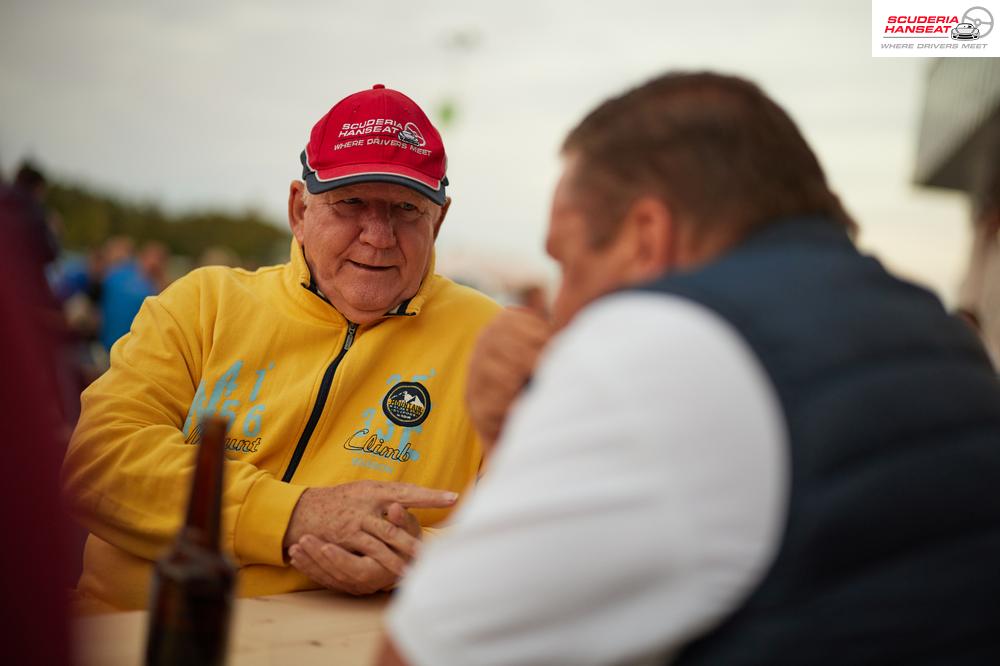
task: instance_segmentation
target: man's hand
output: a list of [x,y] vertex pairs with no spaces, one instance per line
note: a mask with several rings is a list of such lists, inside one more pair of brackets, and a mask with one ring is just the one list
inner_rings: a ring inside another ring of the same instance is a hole
[[[335,545],[320,540],[312,535],[307,534],[289,549],[291,564],[311,579],[330,589],[354,595],[364,595],[391,588],[398,581],[399,576],[368,557],[353,554]],[[416,538],[421,538],[421,527],[415,516],[397,503],[392,503],[386,511],[386,519]]]
[[511,405],[534,371],[539,355],[552,333],[551,325],[538,314],[523,308],[507,308],[481,332],[471,356],[466,393],[466,399],[473,424],[488,450],[499,436]]
[[[453,505],[458,497],[454,492],[430,489],[410,484],[359,481],[331,487],[307,489],[300,498],[292,514],[284,539],[284,545],[290,548],[308,535],[350,554],[356,554],[398,577],[402,574],[408,561],[415,555],[419,546],[419,525],[407,508],[445,508]],[[368,561],[357,565],[371,571]],[[351,571],[360,572],[358,566]]]
[[311,535],[307,535],[289,549],[289,554],[292,565],[311,579],[329,589],[354,595],[366,595],[390,588],[399,579],[398,575],[388,570],[370,557],[353,554],[335,544],[324,542]]

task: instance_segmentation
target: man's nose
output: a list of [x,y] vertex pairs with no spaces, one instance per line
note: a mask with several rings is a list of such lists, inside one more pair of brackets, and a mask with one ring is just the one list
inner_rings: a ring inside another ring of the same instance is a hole
[[396,240],[392,224],[386,207],[380,206],[369,206],[362,217],[360,239],[364,243],[379,248],[387,248],[396,245]]

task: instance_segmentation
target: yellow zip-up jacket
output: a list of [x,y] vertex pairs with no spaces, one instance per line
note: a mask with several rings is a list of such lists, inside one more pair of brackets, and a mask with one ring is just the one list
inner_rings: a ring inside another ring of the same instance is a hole
[[[429,271],[416,295],[374,324],[355,327],[310,287],[310,274],[299,246],[293,239],[291,263],[251,272],[226,268],[199,268],[144,303],[129,332],[112,348],[110,369],[82,394],[82,414],[67,453],[63,469],[66,491],[78,520],[89,530],[78,592],[83,599],[124,610],[146,607],[153,562],[169,545],[183,520],[194,462],[200,416],[217,413],[229,419],[222,512],[222,542],[240,566],[238,592],[245,597],[318,587],[284,561],[282,540],[294,506],[304,489],[362,480],[400,481],[460,492],[475,478],[483,455],[463,402],[468,359],[475,337],[500,307],[483,295]],[[422,526],[434,525],[446,517],[448,510],[415,510]]]

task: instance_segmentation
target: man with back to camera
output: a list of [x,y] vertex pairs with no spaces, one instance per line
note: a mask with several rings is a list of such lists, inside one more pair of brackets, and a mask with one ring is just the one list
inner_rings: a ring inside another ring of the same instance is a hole
[[[442,539],[428,546],[398,592],[386,622],[391,639],[379,663],[478,666],[484,664],[974,664],[997,663],[1000,539],[1000,388],[979,342],[931,293],[888,275],[876,260],[859,254],[849,237],[853,224],[828,186],[818,161],[788,116],[755,86],[741,79],[704,74],[667,74],[600,105],[571,132],[563,147],[564,171],[554,196],[546,248],[561,266],[563,281],[553,310],[560,333],[548,343],[530,386],[512,409],[486,475]],[[477,388],[503,371],[478,356],[505,343],[536,349],[544,327],[496,323],[476,350],[469,401],[498,398]],[[510,405],[472,405],[473,415],[502,412]],[[506,384],[524,383],[524,375],[499,379]]]
[[[467,359],[476,334],[498,309],[487,297],[435,274],[433,245],[451,201],[446,195],[446,157],[440,136],[416,103],[401,93],[379,85],[341,100],[316,124],[302,158],[304,181],[291,182],[287,210],[293,237],[290,263],[253,271],[215,267],[196,270],[145,302],[130,331],[112,349],[110,370],[82,394],[83,413],[64,462],[65,489],[78,518],[90,531],[78,593],[103,607],[140,608],[146,604],[152,562],[170,542],[181,521],[202,417],[217,413],[229,419],[223,512],[223,543],[240,565],[239,593],[249,597],[323,586],[353,594],[366,594],[394,585],[417,546],[422,526],[436,524],[448,515],[458,493],[475,477],[483,454],[463,404]],[[288,550],[296,554],[291,564],[310,568],[310,578],[288,565]]]

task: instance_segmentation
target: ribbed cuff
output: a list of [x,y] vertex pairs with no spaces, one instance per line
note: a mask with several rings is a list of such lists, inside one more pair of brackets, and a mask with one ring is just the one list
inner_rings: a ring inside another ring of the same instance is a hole
[[254,564],[284,565],[283,539],[294,508],[306,487],[285,483],[264,475],[252,486],[240,510],[235,527],[234,544],[235,555],[241,565]]

